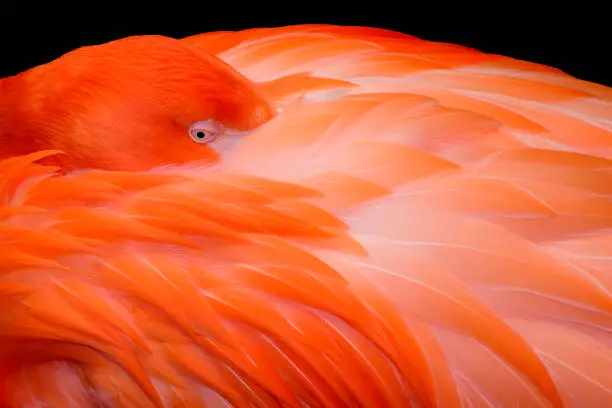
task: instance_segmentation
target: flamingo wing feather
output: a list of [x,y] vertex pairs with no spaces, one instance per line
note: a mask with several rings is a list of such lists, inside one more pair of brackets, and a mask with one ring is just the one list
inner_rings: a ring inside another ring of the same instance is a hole
[[449,44],[435,43],[384,30],[320,25],[201,34],[180,40],[200,51],[215,55],[261,86],[280,110],[275,118],[247,135],[218,168],[168,167],[139,172],[85,170],[64,175],[36,162],[54,151],[1,160],[0,213],[2,315],[0,321],[3,362],[0,371],[7,379],[1,395],[8,406],[31,406],[42,399],[58,406],[136,406],[381,407],[579,407],[612,405],[612,300],[609,274],[611,245],[612,94],[608,88],[576,79],[556,69]]

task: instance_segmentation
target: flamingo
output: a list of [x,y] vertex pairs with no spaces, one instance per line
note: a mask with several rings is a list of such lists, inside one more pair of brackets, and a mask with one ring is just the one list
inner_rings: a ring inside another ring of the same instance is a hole
[[0,378],[0,400],[3,407],[567,407],[612,407],[612,125],[612,89],[578,79],[554,68],[376,28],[323,25],[300,25],[201,34],[181,39],[141,35],[75,50],[53,61],[0,81]]

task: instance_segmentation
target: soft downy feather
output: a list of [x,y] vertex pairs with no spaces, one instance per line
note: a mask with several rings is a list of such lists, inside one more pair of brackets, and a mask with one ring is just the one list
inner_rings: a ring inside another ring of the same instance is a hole
[[274,120],[248,135],[219,169],[171,168],[139,173],[92,171],[55,176],[55,169],[34,164],[44,153],[0,161],[3,314],[0,321],[6,406],[85,406],[432,407],[592,407],[612,405],[612,326],[609,270],[611,209],[610,195],[612,94],[608,88],[575,79],[551,68],[376,29],[309,25],[200,35],[183,40],[202,51],[213,52],[266,89],[283,109]]

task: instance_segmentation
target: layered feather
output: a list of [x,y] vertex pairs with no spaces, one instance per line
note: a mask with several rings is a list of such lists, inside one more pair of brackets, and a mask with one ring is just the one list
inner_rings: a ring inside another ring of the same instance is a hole
[[5,403],[9,406],[34,406],[43,401],[54,406],[189,407],[205,406],[312,407],[592,407],[612,405],[612,301],[608,259],[612,253],[611,151],[612,92],[607,88],[575,79],[555,69],[377,29],[312,25],[199,35],[182,40],[201,51],[214,53],[263,86],[282,110],[274,120],[248,135],[220,169],[178,167],[135,173],[86,171],[61,176],[52,168],[35,164],[49,152],[0,161],[0,233],[3,303],[0,330]]

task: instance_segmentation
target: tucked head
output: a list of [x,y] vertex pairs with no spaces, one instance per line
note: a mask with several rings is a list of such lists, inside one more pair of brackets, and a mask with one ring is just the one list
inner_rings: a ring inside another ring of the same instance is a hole
[[240,133],[257,127],[274,117],[274,109],[251,82],[228,65],[215,57],[201,53],[176,40],[159,36],[138,36],[115,41],[103,45],[81,48],[65,55],[56,60],[0,82],[0,157],[46,149],[59,149],[68,154],[57,156],[60,165],[75,168],[96,168],[122,170],[142,170],[160,165],[198,160],[213,162],[219,159],[219,151],[232,144]]

